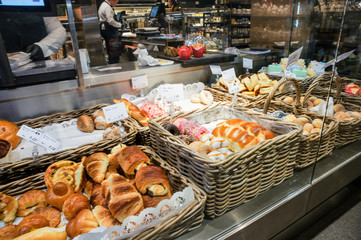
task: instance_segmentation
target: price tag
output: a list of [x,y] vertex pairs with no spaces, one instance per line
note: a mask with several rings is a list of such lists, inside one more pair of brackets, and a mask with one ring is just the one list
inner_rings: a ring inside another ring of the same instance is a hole
[[210,65],[211,70],[212,74],[217,75],[221,75],[222,73],[221,67],[217,65]]
[[228,91],[231,95],[232,94],[240,92],[240,84],[239,84],[236,82],[228,84]]
[[19,136],[20,137],[36,144],[39,144],[38,141],[41,137],[44,134],[38,130],[36,130],[32,128],[25,125],[22,125],[18,132],[17,131],[17,136]]
[[319,63],[315,63],[314,68],[314,72],[317,73],[324,73],[324,64]]
[[140,76],[132,77],[132,88],[135,89],[140,89],[144,88],[148,86],[148,79],[147,75],[142,75]]
[[122,101],[121,103],[115,104],[105,107],[102,108],[103,112],[104,112],[105,118],[107,123],[111,123],[122,120],[128,117],[129,116],[124,103]]
[[300,48],[289,55],[288,60],[288,62],[287,67],[291,66],[298,61],[301,55],[303,48],[302,46],[301,48]]
[[252,59],[244,58],[243,59],[243,68],[249,69],[253,69],[253,61]]
[[39,140],[38,139],[38,144],[43,147],[50,151],[51,152],[56,152],[59,146],[60,146],[60,142],[51,137],[46,134],[43,134]]
[[184,99],[184,95],[183,84],[165,84],[167,85],[162,85],[160,89],[160,93],[162,97],[162,100],[167,101],[173,101],[182,100]]
[[[349,57],[355,50],[353,50],[348,52],[347,52],[338,56],[337,58],[337,62],[335,63],[337,63]],[[333,59],[331,60],[325,64],[323,68],[326,68],[334,64],[335,60],[336,59]]]
[[223,81],[228,82],[229,82],[234,79],[237,78],[235,72],[234,68],[233,68],[223,71],[222,72]]

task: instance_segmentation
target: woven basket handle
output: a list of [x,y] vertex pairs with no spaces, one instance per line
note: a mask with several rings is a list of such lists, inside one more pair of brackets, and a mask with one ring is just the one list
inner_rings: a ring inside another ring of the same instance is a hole
[[337,103],[341,102],[341,98],[342,86],[343,82],[341,77],[337,74],[338,75],[334,77],[336,77],[336,88],[335,103]]
[[307,102],[307,101],[311,95],[311,94],[314,89],[319,83],[320,81],[326,77],[326,75],[324,74],[319,75],[316,79],[315,77],[315,79],[309,87],[306,92],[304,98],[304,103]]

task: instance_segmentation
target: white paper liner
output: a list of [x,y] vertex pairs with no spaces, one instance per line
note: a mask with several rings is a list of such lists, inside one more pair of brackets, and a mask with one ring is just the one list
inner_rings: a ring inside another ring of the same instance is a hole
[[[49,125],[42,128],[36,128],[41,129],[48,135],[60,142],[60,145],[56,152],[62,151],[68,149],[75,148],[84,144],[93,143],[97,142],[103,139],[103,134],[104,130],[96,130],[91,133],[87,133],[80,131],[77,127],[77,119],[71,119],[71,120],[56,124]],[[12,161],[17,161],[32,156],[33,148],[35,144],[27,140],[23,139],[22,140],[18,147],[11,152],[10,159]],[[44,147],[38,146],[38,155],[49,153]]]
[[330,96],[327,110],[327,114],[326,111],[326,101],[324,101],[318,105],[310,109],[311,112],[314,112],[320,115],[325,115],[325,112],[327,116],[331,116],[332,117],[334,113],[333,111],[334,105],[333,101],[333,97],[331,97]]

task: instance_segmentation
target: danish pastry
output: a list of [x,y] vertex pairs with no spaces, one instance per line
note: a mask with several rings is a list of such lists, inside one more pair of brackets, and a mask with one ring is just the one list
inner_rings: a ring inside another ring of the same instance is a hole
[[74,185],[74,173],[78,168],[78,164],[72,161],[67,161],[63,160],[65,161],[59,161],[54,163],[48,167],[45,173],[44,178],[45,183],[48,189],[58,182],[64,182],[70,185]]
[[61,211],[64,203],[67,198],[74,193],[73,188],[73,187],[67,184],[62,182],[59,182],[54,185],[54,186],[49,188],[45,195],[46,200],[48,204],[53,206],[59,210]]
[[202,103],[206,105],[209,105],[213,103],[213,94],[212,96],[211,92],[204,90],[200,92],[199,97]]

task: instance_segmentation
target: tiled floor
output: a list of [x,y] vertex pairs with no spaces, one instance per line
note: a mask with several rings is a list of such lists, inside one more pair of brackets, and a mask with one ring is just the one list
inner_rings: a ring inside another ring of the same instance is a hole
[[361,179],[359,179],[353,183],[354,191],[351,195],[335,208],[332,210],[309,228],[299,235],[295,240],[306,240],[310,239],[315,240],[361,240]]

